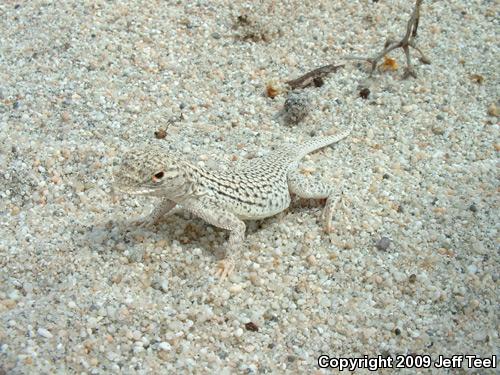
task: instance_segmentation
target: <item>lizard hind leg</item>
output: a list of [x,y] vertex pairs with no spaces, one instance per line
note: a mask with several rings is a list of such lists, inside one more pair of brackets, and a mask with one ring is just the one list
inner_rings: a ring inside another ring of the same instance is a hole
[[333,213],[341,197],[342,191],[335,192],[333,188],[324,182],[316,180],[311,180],[306,178],[297,171],[290,171],[288,177],[288,186],[291,193],[293,193],[302,198],[322,199],[326,198],[326,203],[323,212],[322,217],[325,223],[325,232],[329,233],[332,232],[332,223]]

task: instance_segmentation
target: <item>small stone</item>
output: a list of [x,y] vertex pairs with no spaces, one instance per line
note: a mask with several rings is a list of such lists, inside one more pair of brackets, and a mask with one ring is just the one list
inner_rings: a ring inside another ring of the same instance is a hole
[[493,103],[489,105],[487,111],[488,115],[492,116],[497,117],[499,116],[499,112],[497,107],[495,103]]
[[388,249],[391,243],[391,240],[387,237],[382,237],[375,245],[378,250],[385,251]]
[[315,87],[322,87],[324,84],[324,79],[321,77],[314,77],[313,79],[313,83]]
[[317,264],[317,261],[314,255],[309,255],[307,258],[307,263],[308,261],[309,265],[313,266]]
[[41,327],[42,328],[38,328],[37,332],[39,336],[49,339],[53,337],[52,333],[50,332],[46,329]]
[[234,284],[236,285],[232,285],[229,289],[230,292],[233,293],[238,293],[242,291],[243,289],[241,285],[239,284]]
[[158,129],[158,130],[154,132],[155,138],[160,139],[164,139],[167,135],[167,133],[165,129]]
[[368,99],[368,98],[370,94],[370,90],[367,88],[366,87],[362,88],[359,92],[359,96],[364,99]]
[[142,335],[140,331],[136,330],[132,332],[132,336],[135,341],[139,341],[141,339]]
[[62,149],[61,151],[61,155],[66,159],[70,159],[68,158],[72,155],[71,154],[70,150],[66,149]]
[[249,322],[245,324],[245,329],[249,331],[258,332],[259,328],[258,327],[255,323],[251,322]]
[[258,275],[256,272],[251,272],[249,276],[250,282],[255,286],[260,286],[262,284],[262,280]]
[[167,342],[163,341],[158,344],[158,349],[162,350],[166,352],[170,352],[168,351],[172,350],[172,346]]
[[295,125],[304,119],[308,115],[310,108],[310,99],[306,94],[302,93],[294,92],[290,92],[284,104],[285,120],[287,124]]
[[469,306],[473,309],[475,309],[479,307],[480,306],[480,302],[476,299],[474,299],[469,302]]
[[474,333],[473,338],[474,340],[479,342],[482,341],[486,341],[488,335],[483,331],[478,331]]
[[11,299],[6,299],[1,302],[3,306],[8,309],[11,309],[15,307],[17,302],[15,300]]
[[241,337],[243,334],[243,330],[241,328],[237,328],[234,334],[234,336],[239,337]]
[[418,277],[414,274],[411,274],[409,277],[409,282],[411,283],[415,283],[417,278]]
[[432,129],[432,132],[436,135],[443,135],[445,133],[445,129],[442,127],[438,126],[434,126]]
[[145,350],[143,346],[134,345],[133,349],[133,353],[136,354],[143,352]]
[[472,264],[467,267],[467,271],[469,274],[473,274],[477,273],[478,270],[476,266]]
[[69,112],[65,111],[61,114],[61,117],[62,121],[67,123],[68,122],[71,120],[71,116]]
[[219,33],[215,32],[214,31],[211,35],[211,37],[217,40],[221,38],[221,35]]
[[473,212],[475,213],[478,210],[476,205],[474,204],[476,203],[474,203],[470,205],[468,209]]

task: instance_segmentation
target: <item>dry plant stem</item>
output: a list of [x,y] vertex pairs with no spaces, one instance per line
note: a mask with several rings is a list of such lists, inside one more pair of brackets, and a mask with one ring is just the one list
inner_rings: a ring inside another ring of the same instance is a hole
[[292,90],[299,88],[301,89],[309,86],[314,85],[321,86],[321,84],[317,84],[318,80],[320,80],[329,74],[336,71],[340,68],[344,66],[344,64],[338,65],[330,64],[325,66],[315,69],[296,79],[292,80],[286,82]]
[[370,75],[371,76],[377,67],[382,58],[395,49],[402,48],[405,54],[407,66],[404,73],[403,78],[407,78],[410,76],[416,78],[416,74],[411,63],[410,52],[410,46],[418,52],[419,51],[421,63],[430,64],[430,61],[416,45],[414,39],[417,35],[417,31],[420,15],[420,8],[423,0],[416,0],[415,7],[407,24],[406,32],[404,36],[400,41],[396,42],[389,40],[385,43],[384,49],[374,57],[346,57],[347,60],[360,60],[369,62],[371,64]]

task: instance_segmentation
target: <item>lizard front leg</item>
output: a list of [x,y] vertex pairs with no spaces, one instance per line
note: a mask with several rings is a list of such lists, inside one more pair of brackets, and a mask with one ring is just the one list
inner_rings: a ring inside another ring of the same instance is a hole
[[157,224],[162,218],[175,212],[174,207],[176,209],[177,203],[164,197],[160,202],[154,209],[151,214],[147,216],[134,221],[134,223],[140,227],[145,227],[152,224],[153,225]]
[[193,200],[182,201],[182,207],[209,223],[213,225],[230,231],[228,242],[228,247],[225,253],[225,258],[219,262],[218,267],[219,268],[216,274],[222,281],[231,274],[235,267],[235,259],[238,251],[241,247],[244,241],[246,226],[244,222],[232,213],[212,204]]
[[322,215],[325,222],[325,231],[329,234],[332,230],[332,223],[333,212],[339,202],[341,195],[341,190],[339,194],[335,194],[334,189],[325,183],[317,180],[311,181],[297,171],[290,171],[288,175],[288,185],[290,192],[294,193],[300,197],[305,198],[321,199],[326,198],[326,204]]

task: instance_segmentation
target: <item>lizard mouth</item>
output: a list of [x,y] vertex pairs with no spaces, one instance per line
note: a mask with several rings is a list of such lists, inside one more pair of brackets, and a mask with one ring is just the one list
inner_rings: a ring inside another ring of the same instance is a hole
[[112,191],[114,195],[117,192],[132,195],[154,195],[158,190],[157,188],[141,187],[135,187],[119,185],[118,184],[113,186]]

